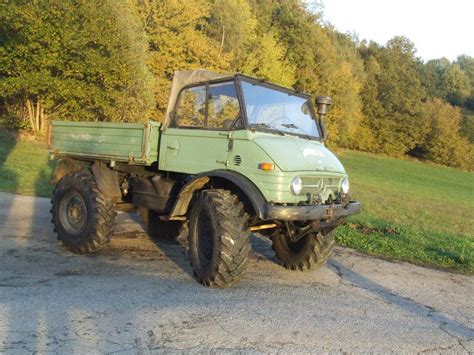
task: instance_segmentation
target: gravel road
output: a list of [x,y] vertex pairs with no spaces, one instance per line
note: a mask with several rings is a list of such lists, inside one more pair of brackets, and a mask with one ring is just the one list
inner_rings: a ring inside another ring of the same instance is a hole
[[474,278],[419,267],[404,263],[392,263],[363,255],[349,249],[337,248],[328,265],[320,270],[306,273],[287,271],[276,264],[267,239],[254,237],[250,266],[242,282],[232,289],[207,289],[194,281],[183,243],[152,242],[144,232],[136,215],[123,213],[118,216],[116,232],[110,245],[91,257],[74,255],[58,246],[50,224],[49,200],[0,193],[0,352],[13,353],[131,353],[146,354],[160,351],[325,352],[438,352],[474,353]]

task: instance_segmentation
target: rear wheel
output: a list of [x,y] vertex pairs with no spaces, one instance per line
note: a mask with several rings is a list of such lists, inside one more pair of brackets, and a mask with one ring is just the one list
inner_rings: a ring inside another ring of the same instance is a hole
[[325,231],[311,232],[305,235],[296,241],[292,241],[286,229],[279,229],[271,237],[274,251],[282,266],[288,269],[301,271],[315,269],[323,265],[332,254],[335,243],[333,236],[334,231]]
[[246,267],[251,246],[249,238],[248,218],[244,210],[243,204],[230,191],[213,189],[200,192],[194,201],[191,211],[189,225],[189,252],[192,266],[197,280],[205,286],[214,287],[229,287],[238,282]]
[[183,223],[179,221],[162,221],[159,214],[155,211],[147,208],[140,207],[139,212],[146,229],[147,234],[154,239],[172,240],[179,236]]
[[52,199],[52,222],[54,226],[54,230],[57,234],[58,238],[66,248],[75,253],[84,254],[94,252],[107,244],[113,231],[116,213],[112,201],[104,196],[98,189],[93,176],[86,172],[79,172],[66,175],[57,183]]

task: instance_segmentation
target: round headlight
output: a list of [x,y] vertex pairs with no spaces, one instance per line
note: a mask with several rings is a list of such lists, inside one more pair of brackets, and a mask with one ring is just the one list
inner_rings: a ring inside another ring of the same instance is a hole
[[296,195],[299,195],[301,192],[303,187],[303,183],[300,177],[296,177],[292,179],[291,184],[291,188],[292,192]]
[[346,178],[344,178],[341,183],[341,189],[344,194],[348,194],[350,186],[349,184],[349,180]]

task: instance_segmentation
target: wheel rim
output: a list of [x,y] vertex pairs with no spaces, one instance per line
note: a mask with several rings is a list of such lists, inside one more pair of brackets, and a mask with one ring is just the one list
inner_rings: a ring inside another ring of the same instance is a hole
[[199,261],[202,267],[206,268],[210,265],[212,258],[214,246],[214,230],[213,230],[211,218],[206,210],[201,210],[198,220],[197,227],[197,244]]
[[80,234],[85,228],[87,221],[87,210],[85,202],[82,196],[76,191],[72,191],[65,196],[62,200],[60,204],[59,211],[59,218],[63,227],[67,233],[72,234]]

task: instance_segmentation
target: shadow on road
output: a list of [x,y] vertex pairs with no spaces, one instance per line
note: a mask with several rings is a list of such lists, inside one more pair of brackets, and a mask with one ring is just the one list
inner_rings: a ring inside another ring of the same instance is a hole
[[[167,240],[152,238],[150,237],[160,250],[178,267],[185,273],[194,279],[194,274],[189,259],[188,253],[187,234],[188,230],[185,226],[176,240]],[[264,237],[259,237],[251,233],[250,238],[252,246],[249,257],[251,259],[255,259],[258,261],[264,260],[276,263],[275,257],[271,247],[271,243],[269,239]],[[141,224],[138,215],[135,220]]]
[[192,278],[194,278],[193,271],[189,261],[186,241],[185,240],[186,236],[181,236],[176,240],[163,240],[152,238],[153,241],[160,250],[178,267],[186,274]]
[[[213,345],[205,339],[217,334],[237,352],[243,342],[251,352],[261,345],[266,352],[307,352],[315,347],[321,334],[335,339],[336,346],[350,341],[358,331],[366,334],[368,339],[377,339],[376,330],[393,332],[390,318],[373,327],[362,312],[346,313],[355,287],[372,293],[386,303],[393,304],[390,311],[424,319],[423,325],[413,330],[436,333],[438,329],[459,340],[474,336],[472,329],[451,319],[430,307],[401,296],[347,267],[337,257],[330,260],[329,267],[342,277],[342,284],[332,271],[325,269],[315,273],[292,273],[274,266],[273,254],[268,240],[252,235],[252,243],[254,247],[252,267],[258,274],[253,280],[243,282],[232,289],[214,290],[203,287],[191,279],[192,272],[184,243],[180,242],[151,241],[135,222],[140,218],[135,214],[119,214],[118,227],[121,231],[113,238],[110,246],[91,256],[74,255],[57,246],[49,221],[49,203],[45,198],[32,201],[28,197],[18,196],[16,204],[33,204],[36,210],[32,218],[31,235],[24,238],[22,232],[6,237],[0,229],[0,345],[0,351],[79,353],[88,353],[98,349],[105,352],[137,352],[153,349],[160,351],[182,349],[184,345],[203,346],[203,352]],[[373,298],[364,296],[359,300],[372,319],[383,318],[373,306]],[[321,273],[330,274],[334,282],[323,285],[310,281],[321,277]],[[396,336],[405,336],[414,342],[408,349],[417,350],[416,336],[397,329]],[[15,222],[31,218],[17,212]],[[288,329],[301,332],[301,337],[288,333]],[[255,257],[266,261],[259,265]],[[383,353],[383,340],[378,349]],[[295,344],[302,347],[290,348]],[[436,326],[426,326],[430,322]],[[446,342],[446,336],[440,342]]]
[[385,302],[398,307],[402,309],[406,312],[422,318],[427,319],[438,325],[441,330],[458,339],[474,339],[474,329],[468,327],[452,319],[446,317],[432,307],[420,303],[414,300],[395,293],[379,284],[372,281],[358,273],[348,268],[335,258],[331,258],[328,266],[334,270],[342,279],[348,282],[353,286],[371,292],[380,298]]
[[[16,132],[10,131],[5,130],[0,128],[0,185],[3,190],[12,191],[16,189],[18,181],[18,177],[16,173],[6,167],[6,162],[8,157],[15,147],[17,143],[18,136]],[[3,201],[0,209],[0,229],[2,229],[6,222],[8,218],[10,212],[11,206],[11,199]]]

